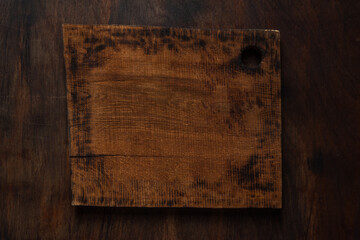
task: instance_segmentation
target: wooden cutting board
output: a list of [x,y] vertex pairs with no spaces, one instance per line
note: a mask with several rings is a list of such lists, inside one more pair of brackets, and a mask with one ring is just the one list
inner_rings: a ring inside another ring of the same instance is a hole
[[73,205],[140,207],[263,208],[280,208],[282,195],[281,170],[281,128],[280,33],[274,30],[227,30],[221,31],[154,27],[63,25],[64,52],[67,76],[67,93],[72,183]]

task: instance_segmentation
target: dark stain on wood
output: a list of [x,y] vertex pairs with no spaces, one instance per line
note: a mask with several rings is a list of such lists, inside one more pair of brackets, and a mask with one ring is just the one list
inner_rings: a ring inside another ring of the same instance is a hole
[[264,192],[268,192],[271,191],[271,192],[275,191],[274,183],[262,183],[264,184],[258,183],[253,184],[255,185],[249,186],[245,186],[245,188],[250,189],[259,190]]
[[256,99],[256,105],[261,108],[261,107],[265,106],[264,105],[261,99],[257,96]]
[[107,46],[108,45],[102,44],[100,45],[95,47],[95,49],[93,51],[94,54],[96,54],[101,51],[105,49]]
[[94,37],[95,36],[90,36],[92,37],[86,37],[84,43],[88,43],[93,44],[99,42],[99,39]]
[[68,49],[69,47],[69,51],[71,55],[70,69],[69,67],[69,69],[73,75],[76,73],[78,65],[77,64],[77,54],[76,49],[72,48],[70,44],[69,43]]
[[173,43],[169,43],[167,46],[169,50],[171,50],[175,48],[175,45]]
[[199,48],[205,49],[206,47],[206,43],[203,39],[199,39],[201,40],[196,41],[195,45]]
[[236,166],[230,166],[228,172],[228,176],[230,177],[237,182],[237,184],[241,185],[254,182],[258,179],[260,175],[260,171],[256,166],[258,163],[258,156],[254,155],[251,155],[247,163],[244,165],[240,167]]
[[195,188],[204,188],[208,185],[207,184],[206,180],[199,178],[201,177],[196,177],[194,180],[193,184],[191,185]]

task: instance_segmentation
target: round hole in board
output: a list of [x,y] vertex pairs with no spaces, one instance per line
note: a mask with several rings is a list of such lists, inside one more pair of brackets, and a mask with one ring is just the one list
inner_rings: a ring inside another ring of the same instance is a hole
[[262,60],[262,52],[258,47],[254,46],[248,46],[243,49],[241,53],[241,64],[248,68],[257,68],[260,64]]

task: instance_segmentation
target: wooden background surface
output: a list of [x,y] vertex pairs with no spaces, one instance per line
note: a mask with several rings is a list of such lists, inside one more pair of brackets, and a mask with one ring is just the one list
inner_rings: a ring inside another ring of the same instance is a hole
[[[0,239],[69,239],[99,239],[103,238],[144,239],[231,239],[239,238],[262,239],[360,239],[360,123],[360,81],[359,60],[360,46],[359,1],[311,0],[299,1],[277,0],[273,1],[231,0],[224,1],[212,0],[143,1],[139,0],[125,1],[60,1],[0,0],[0,215]],[[283,210],[219,210],[197,209],[120,209],[71,206],[70,169],[69,161],[64,158],[68,154],[64,59],[61,27],[61,23],[92,24],[127,24],[206,28],[272,28],[281,30],[283,153]]]

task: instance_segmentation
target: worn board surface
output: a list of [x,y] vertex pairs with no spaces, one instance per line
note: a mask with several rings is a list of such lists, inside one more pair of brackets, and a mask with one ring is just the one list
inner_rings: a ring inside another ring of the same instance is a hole
[[[70,155],[72,174],[73,205],[169,207],[202,207],[219,208],[266,207],[281,208],[281,125],[279,32],[264,30],[238,30],[218,31],[149,27],[64,25],[63,29],[67,75],[68,111],[70,134]],[[262,55],[262,61],[258,67],[246,67],[243,62],[243,49],[255,46]]]

